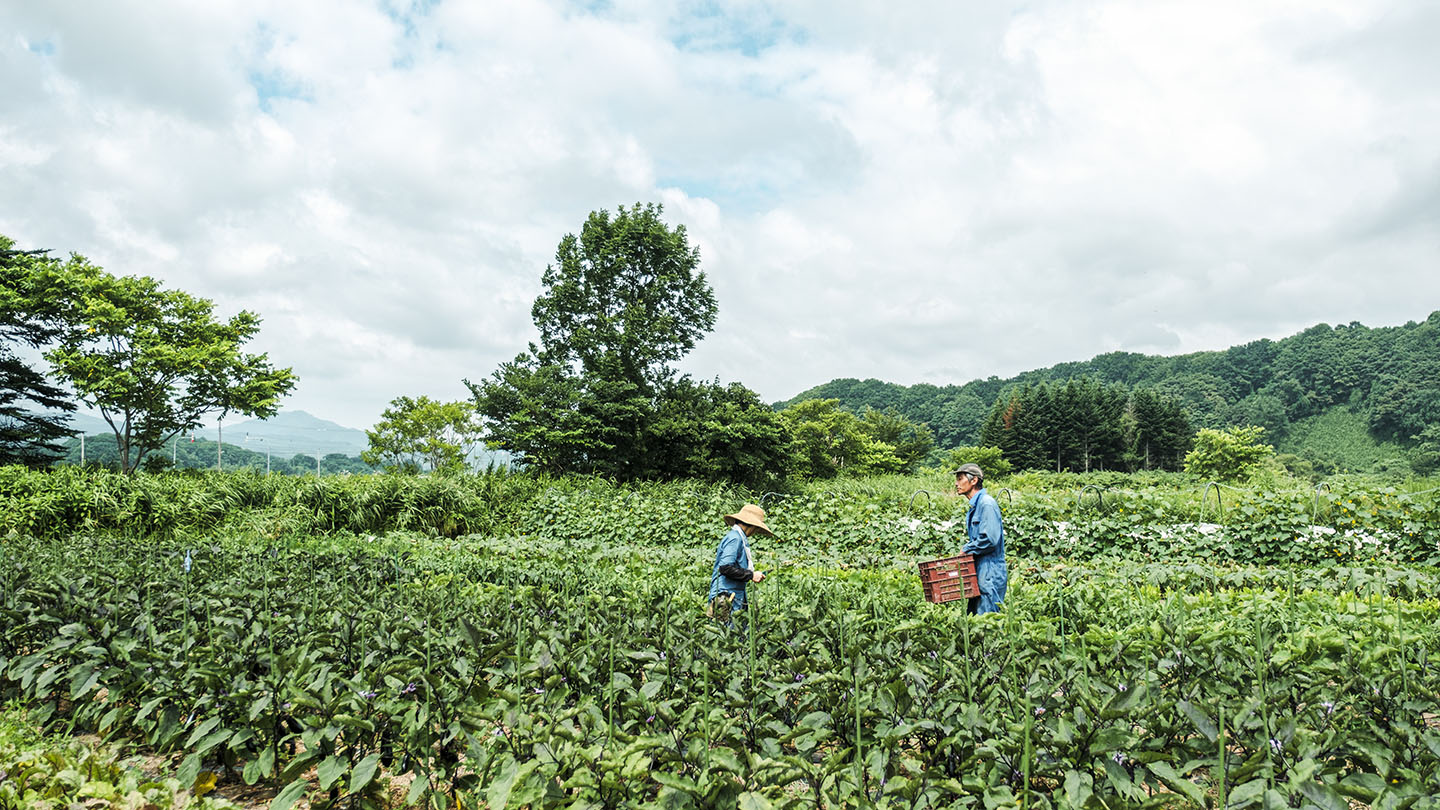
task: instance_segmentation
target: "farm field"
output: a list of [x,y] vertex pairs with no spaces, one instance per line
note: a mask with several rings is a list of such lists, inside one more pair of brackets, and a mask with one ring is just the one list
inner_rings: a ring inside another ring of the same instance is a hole
[[[978,617],[921,600],[915,562],[954,551],[959,504],[937,481],[883,480],[784,495],[761,493],[780,540],[754,544],[768,581],[756,586],[749,634],[729,632],[702,616],[720,516],[756,495],[691,484],[636,486],[498,476],[482,479],[273,480],[255,476],[71,477],[0,470],[5,535],[0,560],[0,692],[33,721],[66,731],[99,733],[171,757],[179,785],[268,784],[277,807],[305,799],[311,806],[566,807],[1435,807],[1440,774],[1440,614],[1435,493],[1353,483],[1281,492],[1230,490],[1178,478],[1011,478],[1002,496],[1012,557],[1012,585],[1001,615]],[[0,781],[0,804],[25,796],[13,775]]]

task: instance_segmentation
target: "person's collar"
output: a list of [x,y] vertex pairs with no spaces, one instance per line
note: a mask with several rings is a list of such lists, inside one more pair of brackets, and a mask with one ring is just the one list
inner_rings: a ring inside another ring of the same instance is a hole
[[979,496],[985,492],[985,488],[981,486],[973,490],[968,498],[970,503],[974,503]]

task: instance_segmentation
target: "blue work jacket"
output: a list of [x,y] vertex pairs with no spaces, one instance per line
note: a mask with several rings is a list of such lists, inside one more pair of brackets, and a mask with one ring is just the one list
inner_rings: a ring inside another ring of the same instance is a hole
[[975,556],[976,572],[981,595],[977,613],[996,612],[1007,591],[1008,575],[1005,557],[1004,533],[999,506],[995,499],[982,488],[971,497],[966,522],[967,541],[961,552]]
[[738,527],[731,527],[721,540],[717,552],[712,574],[712,580],[707,599],[712,600],[723,591],[735,594],[732,609],[737,610],[744,609],[746,602],[746,587],[748,581],[737,580],[724,576],[720,571],[722,566],[733,564],[746,569],[752,568],[744,532]]

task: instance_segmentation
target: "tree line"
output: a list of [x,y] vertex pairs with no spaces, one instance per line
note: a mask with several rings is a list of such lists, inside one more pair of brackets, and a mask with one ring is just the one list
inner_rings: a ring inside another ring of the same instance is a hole
[[540,340],[480,381],[467,381],[486,444],[512,452],[530,467],[549,473],[578,473],[622,480],[693,478],[728,481],[756,488],[774,486],[790,475],[813,477],[911,470],[926,458],[934,442],[929,430],[889,410],[853,413],[832,402],[812,402],[779,414],[740,382],[723,383],[678,374],[672,366],[715,326],[718,304],[683,225],[671,228],[661,218],[661,205],[637,205],[591,213],[579,233],[564,236],[542,278],[542,290],[531,310]]
[[[793,475],[808,478],[911,472],[923,463],[942,463],[955,439],[977,435],[1013,466],[1067,469],[1179,469],[1192,438],[1189,419],[1179,401],[1147,389],[1132,390],[1087,379],[995,390],[986,402],[976,391],[953,403],[937,421],[939,428],[904,413],[896,403],[855,408],[837,398],[807,397],[776,410],[738,382],[696,381],[671,368],[715,323],[717,304],[683,226],[671,228],[660,219],[660,206],[637,206],[592,213],[578,236],[566,235],[542,278],[543,290],[531,310],[541,340],[481,381],[467,382],[474,399],[477,435],[520,456],[529,465],[548,472],[592,474],[622,480],[684,478],[726,480],[759,488]],[[937,446],[937,432],[952,442]],[[916,387],[921,399],[932,392]]]
[[1182,469],[1193,439],[1189,417],[1179,401],[1148,388],[1130,390],[1120,384],[1104,384],[1093,378],[1078,378],[1059,383],[1028,384],[1007,390],[996,400],[981,430],[981,444],[999,448],[1008,462],[1017,468],[1088,472],[1093,470]]
[[[1319,326],[1282,341],[1258,341],[1228,350],[1167,358],[1117,352],[1001,380],[993,377],[956,386],[898,386],[874,380],[836,380],[772,407],[744,385],[682,376],[672,367],[714,328],[719,306],[684,227],[665,224],[659,204],[592,211],[579,232],[562,237],[531,312],[540,339],[481,379],[465,379],[471,399],[452,403],[398,396],[368,435],[367,465],[408,472],[473,468],[480,447],[501,448],[516,462],[543,473],[594,475],[621,481],[692,478],[772,488],[792,476],[810,478],[907,472],[952,460],[955,448],[985,445],[998,465],[1056,470],[1179,469],[1197,428],[1255,424],[1280,439],[1291,422],[1342,404],[1364,412],[1371,432],[1434,447],[1440,439],[1440,315],[1395,329]],[[77,400],[97,409],[112,429],[117,466],[130,472],[209,415],[272,416],[296,382],[294,371],[242,350],[258,329],[259,317],[248,311],[220,320],[210,301],[163,287],[152,278],[112,276],[76,254],[63,261],[0,237],[0,463],[47,464],[65,454],[66,416]],[[42,372],[24,359],[37,351],[51,367]]]
[[[242,347],[258,333],[260,318],[246,310],[226,319],[217,318],[212,301],[167,288],[148,276],[114,276],[75,253],[65,260],[50,256],[48,250],[18,249],[12,239],[0,235],[0,463],[51,464],[65,453],[64,439],[74,434],[68,423],[78,401],[96,409],[112,431],[120,469],[131,473],[175,437],[199,427],[206,416],[235,413],[264,418],[277,412],[279,400],[293,389],[297,378],[291,369],[275,367],[265,354],[247,354]],[[37,351],[49,366],[43,371],[26,355]]]
[[[326,453],[317,460],[314,454],[296,453],[287,458],[224,442],[217,452],[217,442],[207,439],[178,436],[158,450],[147,454],[141,469],[154,472],[169,469],[185,470],[244,469],[284,475],[349,474],[373,474],[379,471],[360,456],[349,456],[342,453]],[[63,454],[53,463],[94,466],[120,469],[120,453],[113,434],[86,436],[83,445],[78,437],[63,440]]]
[[1418,448],[1440,442],[1440,314],[1438,310],[1424,320],[1395,327],[1368,328],[1356,322],[1334,327],[1322,323],[1283,340],[1259,340],[1224,350],[1165,357],[1119,352],[1023,373],[1007,380],[994,377],[958,385],[899,385],[876,380],[836,379],[775,405],[780,409],[803,399],[834,398],[850,409],[892,408],[908,419],[931,426],[940,448],[979,443],[995,402],[1007,388],[1060,384],[1081,377],[1134,390],[1147,389],[1181,403],[1195,428],[1220,428],[1249,425],[1263,427],[1271,441],[1287,438],[1296,423],[1340,406],[1360,415],[1373,438]]

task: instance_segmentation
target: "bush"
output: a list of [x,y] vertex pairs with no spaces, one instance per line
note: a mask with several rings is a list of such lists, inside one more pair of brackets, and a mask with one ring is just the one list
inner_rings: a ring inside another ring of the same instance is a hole
[[1260,443],[1265,429],[1256,425],[1218,430],[1203,428],[1196,435],[1193,448],[1185,457],[1185,471],[1198,476],[1223,481],[1238,481],[1246,479],[1263,467],[1265,461],[1274,454],[1274,447]]
[[1002,449],[996,447],[962,446],[953,449],[946,455],[943,466],[946,472],[953,470],[966,463],[975,463],[981,467],[987,480],[1008,475],[1012,469],[1011,463],[1004,458]]

